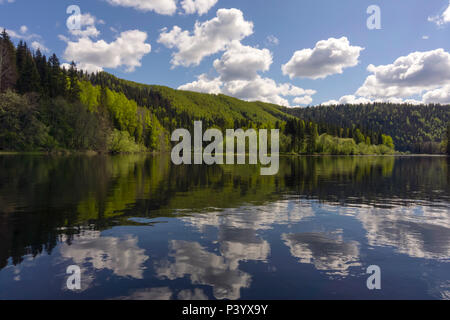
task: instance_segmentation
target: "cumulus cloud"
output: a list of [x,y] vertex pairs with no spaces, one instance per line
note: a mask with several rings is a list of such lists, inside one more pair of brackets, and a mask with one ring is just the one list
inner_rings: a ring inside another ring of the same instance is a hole
[[346,36],[338,39],[331,38],[317,42],[315,47],[296,51],[290,60],[282,66],[283,75],[289,75],[290,79],[297,78],[303,78],[320,79],[335,74],[341,74],[344,68],[356,66],[361,52],[364,48],[357,46],[352,46]]
[[125,66],[127,72],[132,72],[137,67],[141,66],[141,61],[143,56],[151,52],[151,45],[145,42],[147,38],[147,33],[137,30],[129,30],[131,31],[122,32],[116,40],[110,43],[100,40],[95,42],[88,38],[81,38],[76,41],[68,41],[66,49],[63,56],[68,61],[75,61],[80,68],[90,72],[100,71],[104,68],[116,68]]
[[26,25],[22,25],[19,30],[20,31],[17,31],[3,27],[0,26],[0,30],[3,31],[3,29],[5,29],[9,36],[14,39],[30,40],[35,39],[39,39],[43,38],[40,35],[28,32],[29,30],[27,26]]
[[306,90],[288,83],[280,84],[269,78],[263,78],[258,72],[268,71],[272,63],[272,55],[270,51],[266,49],[260,49],[242,45],[239,41],[233,41],[221,58],[214,61],[214,67],[219,75],[218,77],[210,78],[205,74],[200,75],[197,80],[179,87],[180,90],[185,90],[216,94],[221,93],[245,100],[250,101],[259,101],[291,107],[287,97],[294,97],[294,103],[299,104],[310,104],[312,100],[311,96],[317,92],[313,90]]
[[219,0],[182,0],[181,5],[184,10],[186,14],[193,14],[197,13],[200,15],[206,14],[211,8],[215,6],[218,1]]
[[431,50],[433,51],[421,52],[415,52],[408,55],[400,57],[391,64],[377,66],[369,65],[367,70],[373,74],[368,77],[362,87],[360,87],[356,93],[357,95],[370,98],[408,97],[413,95],[420,94],[424,91],[438,88],[450,83],[450,54],[442,49]]
[[176,0],[105,0],[110,4],[115,6],[119,6],[133,8],[140,11],[146,12],[153,11],[159,14],[166,15],[173,15],[177,9]]
[[427,103],[431,103],[450,104],[450,85],[447,85],[447,86],[426,92],[423,96],[422,98],[424,103],[429,104]]
[[429,17],[428,16],[428,21],[432,22],[439,26],[442,26],[448,23],[450,23],[450,0],[447,8],[441,14]]
[[288,83],[278,84],[272,79],[260,77],[258,74],[255,79],[249,80],[242,80],[222,81],[220,77],[210,79],[204,74],[198,77],[198,80],[181,86],[177,89],[217,94],[220,93],[238,98],[243,100],[252,101],[259,101],[276,104],[288,107],[292,107],[286,97],[295,97],[300,99],[293,99],[296,104],[310,104],[312,101],[311,95],[313,95],[317,92],[313,90],[306,90]]
[[221,93],[221,90],[222,82],[219,78],[209,79],[206,74],[201,74],[203,75],[198,76],[198,80],[181,86],[177,89],[182,90],[189,91],[193,91],[212,94],[217,94]]
[[243,45],[238,41],[234,41],[220,59],[215,60],[214,65],[215,68],[220,75],[223,81],[242,80],[252,80],[256,78],[259,71],[268,71],[273,61],[271,52],[266,49],[259,49]]
[[419,105],[425,102],[414,99],[405,99],[393,97],[385,98],[374,99],[370,99],[353,95],[346,95],[337,100],[331,100],[321,103],[321,105],[331,105],[354,104],[362,104],[381,103],[381,102],[385,103],[406,104]]
[[174,54],[171,62],[173,66],[184,66],[199,65],[203,58],[224,50],[235,40],[241,40],[253,33],[253,23],[245,20],[242,11],[235,9],[219,9],[215,18],[201,23],[197,21],[192,32],[184,30],[175,25],[171,31],[163,30],[157,42],[164,44],[166,47],[178,49]]
[[31,45],[31,46],[34,50],[38,50],[38,49],[42,52],[47,53],[51,51],[46,47],[46,46],[41,43],[37,41],[33,41]]
[[244,80],[237,80],[228,82],[224,84],[223,93],[229,95],[245,100],[252,101],[261,101],[280,105],[290,107],[290,102],[284,97],[296,97],[305,95],[310,96],[316,93],[314,90],[306,90],[288,83],[278,84],[272,79],[258,76],[256,79],[250,81]]
[[346,95],[337,100],[330,100],[326,102],[322,103],[322,105],[330,105],[349,104],[361,104],[372,103],[373,101],[369,99],[360,97],[357,97],[353,95]]
[[307,105],[311,104],[313,100],[311,96],[305,96],[301,97],[297,97],[293,99],[293,101],[295,104],[302,105]]

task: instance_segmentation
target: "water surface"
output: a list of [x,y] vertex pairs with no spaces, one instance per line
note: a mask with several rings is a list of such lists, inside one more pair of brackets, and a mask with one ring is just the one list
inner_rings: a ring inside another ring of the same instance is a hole
[[[450,299],[450,159],[443,157],[282,157],[278,176],[261,176],[258,166],[173,166],[167,156],[75,156],[59,157],[20,155],[2,155],[0,159],[0,299],[423,299]],[[77,264],[82,270],[82,287],[80,291],[68,291],[66,268]],[[366,268],[378,264],[382,273],[382,290],[368,290]]]

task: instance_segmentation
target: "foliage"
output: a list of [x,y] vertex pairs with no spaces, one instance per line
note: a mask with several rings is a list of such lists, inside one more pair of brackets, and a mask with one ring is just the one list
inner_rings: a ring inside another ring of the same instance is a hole
[[450,105],[415,105],[380,103],[373,103],[373,104],[325,106],[321,106],[309,108],[301,108],[285,110],[285,111],[302,119],[352,129],[359,128],[366,136],[370,136],[373,142],[376,135],[380,136],[381,133],[391,136],[397,150],[419,153],[440,153],[440,142],[445,138],[445,126],[450,120]]
[[110,136],[108,142],[108,150],[113,153],[134,153],[138,152],[145,151],[145,148],[137,144],[127,131],[120,131],[115,128],[113,132]]
[[49,129],[39,119],[39,112],[36,104],[31,97],[23,96],[17,94],[10,91],[0,94],[0,150],[28,151],[37,150],[43,150],[52,147],[55,143],[49,133]]

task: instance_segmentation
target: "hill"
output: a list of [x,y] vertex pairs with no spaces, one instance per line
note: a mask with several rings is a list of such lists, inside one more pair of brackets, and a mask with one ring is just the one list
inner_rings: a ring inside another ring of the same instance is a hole
[[320,123],[326,123],[342,127],[349,127],[356,126],[374,132],[382,132],[392,137],[397,150],[402,151],[409,151],[415,153],[441,153],[444,151],[442,142],[446,137],[446,127],[450,120],[450,105],[414,105],[400,104],[374,103],[374,104],[322,106],[298,109],[285,109],[286,112],[299,118]]

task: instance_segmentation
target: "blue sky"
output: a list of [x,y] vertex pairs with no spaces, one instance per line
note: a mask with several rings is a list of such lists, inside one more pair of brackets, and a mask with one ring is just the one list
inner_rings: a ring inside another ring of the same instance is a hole
[[[213,93],[219,92],[250,100],[260,100],[292,106],[339,102],[382,101],[429,102],[450,103],[450,0],[341,0],[282,0],[83,0],[79,1],[51,0],[0,0],[0,27],[7,29],[16,43],[21,38],[49,53],[55,52],[65,63],[73,59],[82,67],[92,70],[103,69],[120,77],[139,82]],[[70,5],[78,5],[84,18],[79,33],[71,31],[65,25],[69,15],[65,12]],[[366,11],[371,4],[379,6],[381,14],[381,29],[370,30],[365,23],[370,15]],[[199,28],[198,37],[192,32],[197,21]]]

